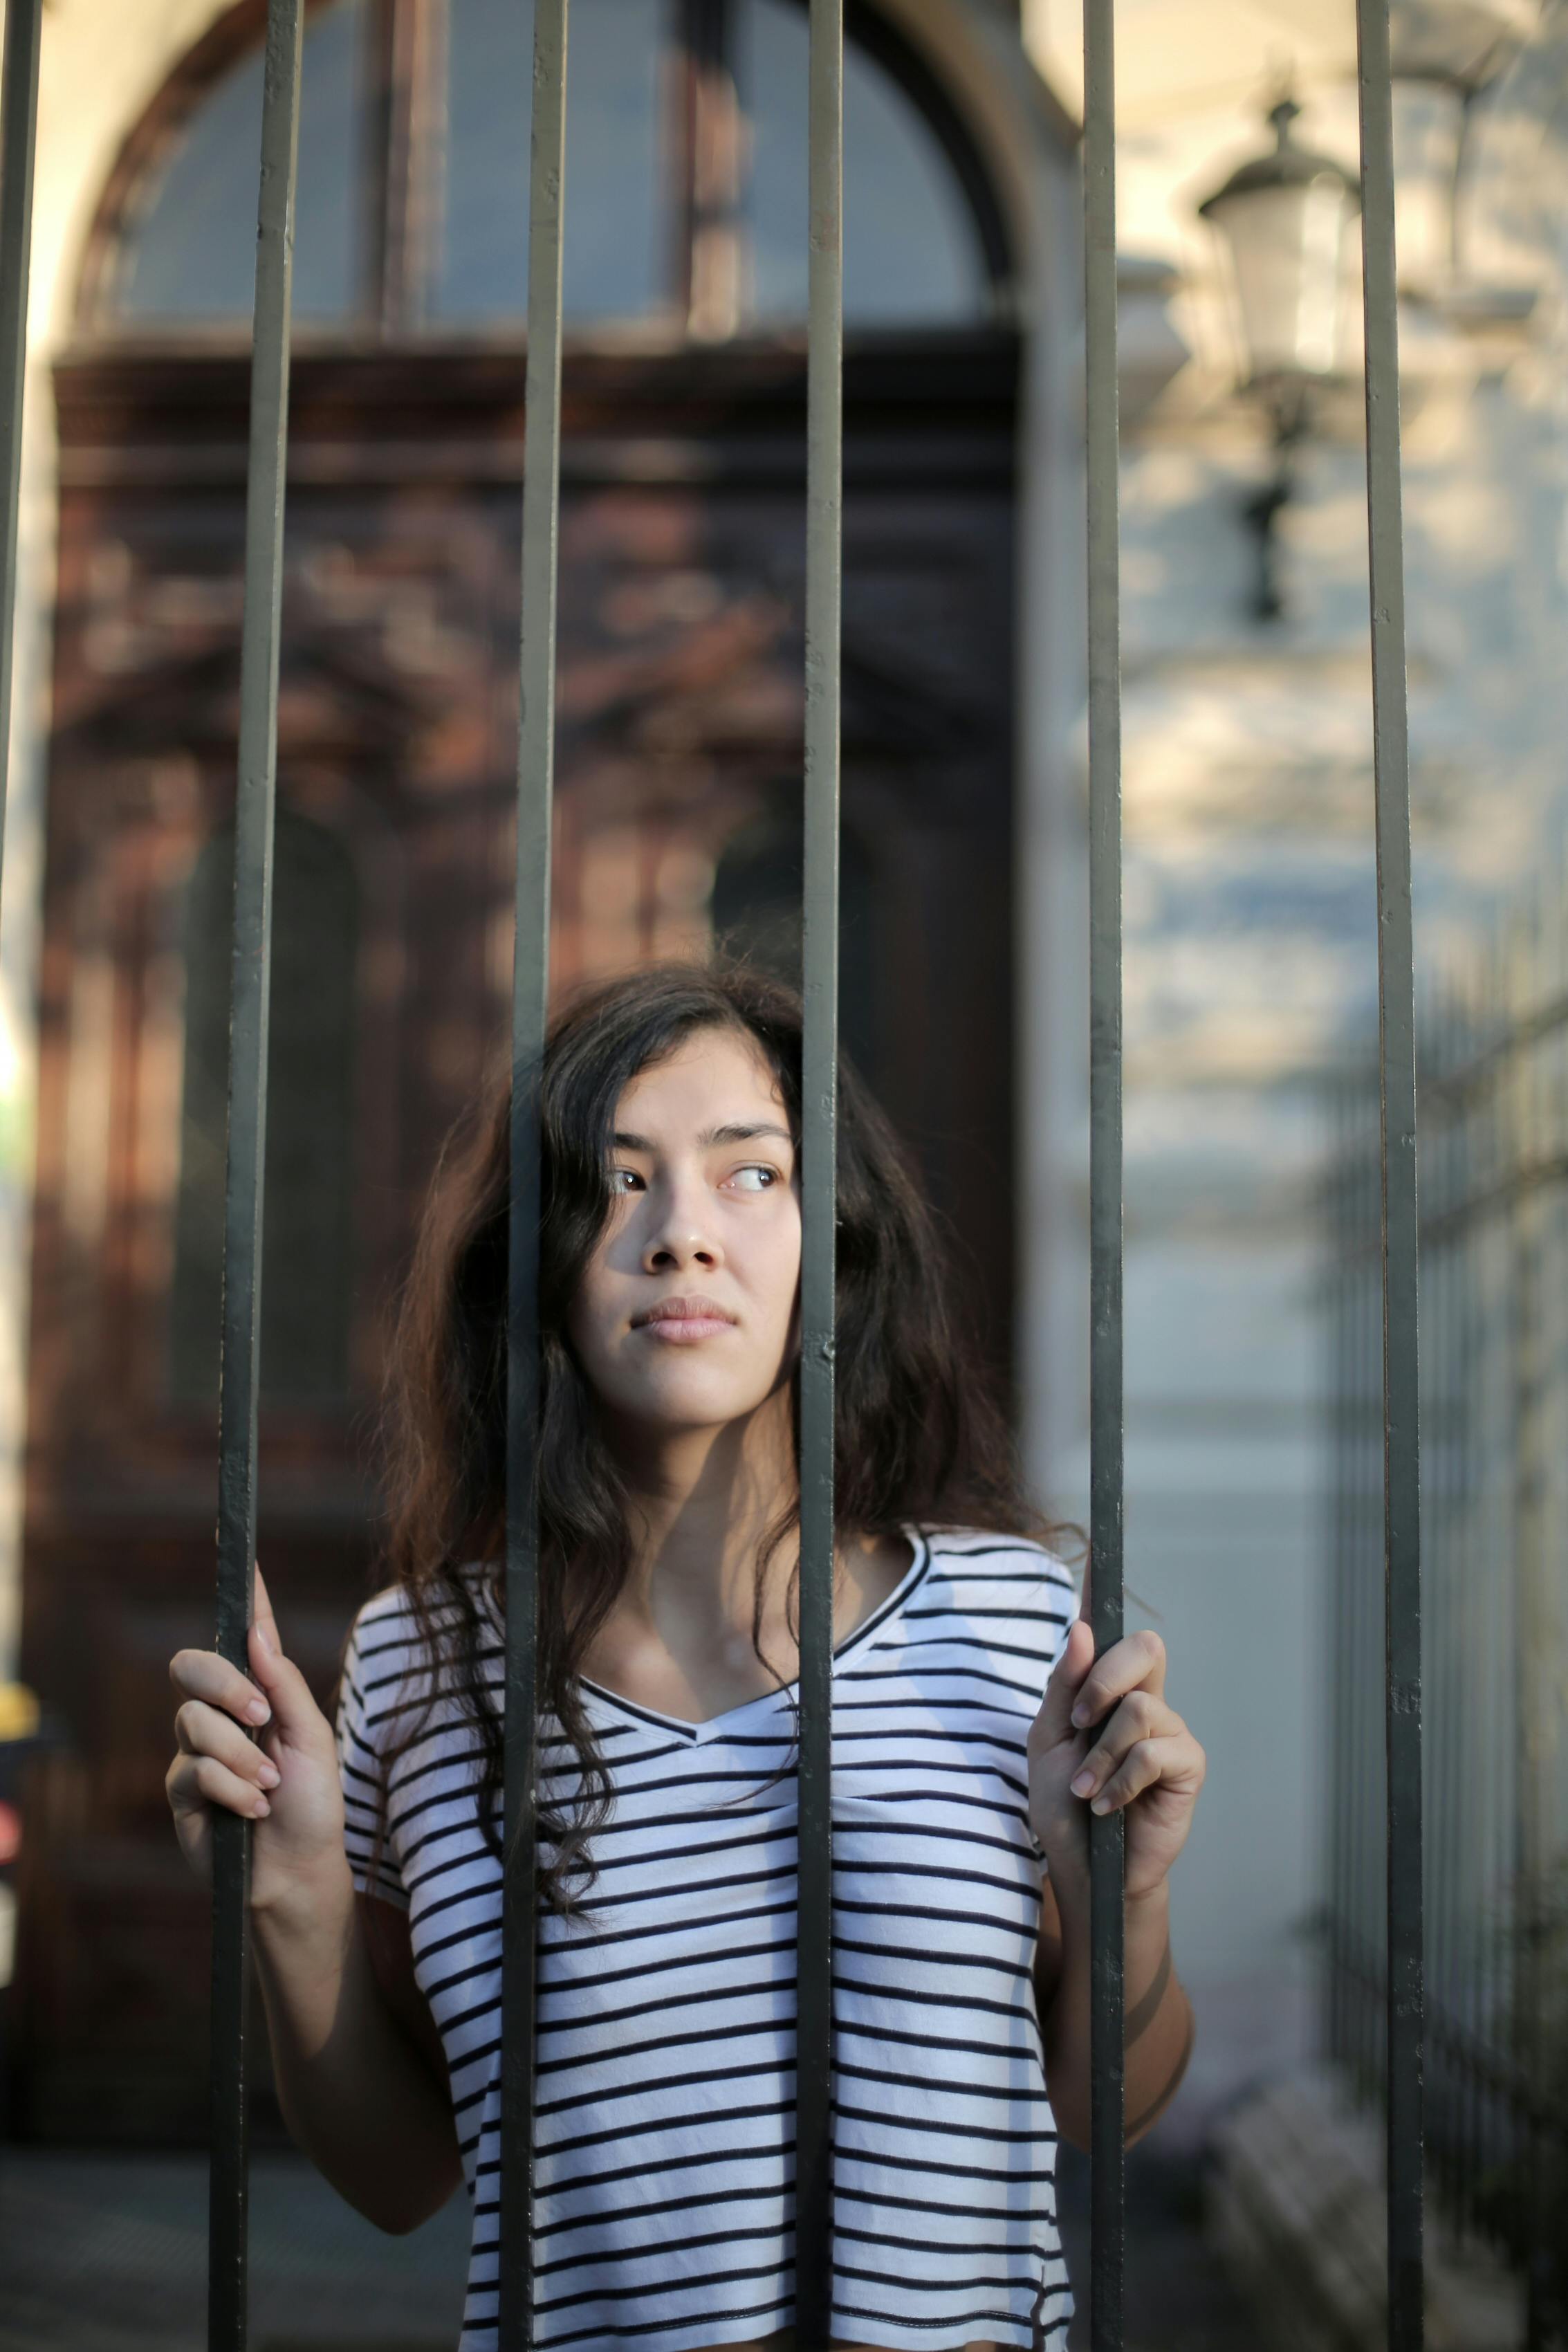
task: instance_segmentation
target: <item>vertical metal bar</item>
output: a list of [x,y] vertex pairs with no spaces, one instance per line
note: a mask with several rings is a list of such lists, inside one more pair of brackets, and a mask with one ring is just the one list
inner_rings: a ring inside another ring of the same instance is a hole
[[538,1933],[536,1782],[538,1612],[538,1500],[535,1478],[539,1407],[538,1300],[541,1186],[539,1100],[549,985],[561,404],[562,244],[569,0],[537,0],[533,68],[522,569],[521,692],[517,836],[509,1219],[506,1610],[501,2163],[498,2265],[499,2352],[528,2352],[533,2342],[535,2006]]
[[802,1145],[800,1650],[800,1663],[797,1952],[796,2341],[801,2352],[829,2352],[832,2300],[831,1699],[834,1541],[834,1400],[842,487],[842,340],[841,246],[843,0],[810,0],[808,444],[805,660]]
[[[254,1602],[262,1247],[277,709],[288,398],[290,310],[304,0],[269,0],[266,39],[250,412],[235,826],[235,900],[219,1424],[216,1648],[244,1672]],[[245,2075],[249,1973],[250,1822],[220,1809],[214,1821],[209,2285],[209,2352],[243,2352],[247,2328],[247,2124]]]
[[[1090,856],[1091,1601],[1096,1656],[1121,1638],[1124,1625],[1122,947],[1122,894],[1118,420],[1113,0],[1084,0],[1084,187]],[[1091,2352],[1119,2352],[1122,2338],[1124,2214],[1124,1814],[1089,1817],[1091,1909]]]
[[[1424,1320],[1422,1355],[1433,1370],[1426,1379],[1443,1418],[1441,1475],[1435,1481],[1422,1469],[1430,1497],[1425,1523],[1437,1548],[1430,1575],[1424,1578],[1431,1636],[1425,1635],[1437,1678],[1433,1699],[1437,1717],[1436,1756],[1427,1748],[1427,1767],[1437,1818],[1435,1835],[1423,1829],[1435,1882],[1425,1905],[1428,1992],[1437,1986],[1432,2059],[1438,2102],[1437,2147],[1451,2251],[1458,2247],[1464,2177],[1461,2150],[1468,2054],[1461,2036],[1462,1985],[1469,1968],[1464,1956],[1466,1780],[1469,1774],[1468,1718],[1473,1710],[1477,1664],[1466,1629],[1477,1528],[1470,1477],[1471,1412],[1468,1386],[1473,1369],[1473,1233],[1463,1225],[1440,1229],[1426,1253],[1437,1268],[1436,1350]],[[1436,1150],[1430,1116],[1424,1117],[1422,1183],[1427,1200],[1426,1166],[1438,1170],[1438,1211],[1457,1208],[1467,1197],[1469,1132],[1468,1099],[1449,1087],[1437,1096]],[[1458,972],[1450,961],[1443,982],[1441,1020],[1432,1064],[1439,1081],[1459,1071],[1468,1056],[1465,1010]]]
[[0,856],[3,860],[5,808],[9,774],[22,436],[42,0],[9,0],[5,15],[3,92],[0,96]]
[[1333,2058],[1343,2057],[1345,2003],[1343,1935],[1346,1907],[1344,1879],[1347,1853],[1349,1705],[1347,1684],[1346,1574],[1357,1515],[1353,1484],[1355,1348],[1355,1299],[1361,1276],[1354,1248],[1354,1127],[1352,1081],[1348,1074],[1337,1077],[1331,1088],[1332,1149],[1327,1219],[1332,1268],[1331,1318],[1332,1380],[1331,1466],[1333,1511],[1327,1579],[1329,1599],[1324,1685],[1330,1695],[1328,1840],[1323,1881],[1328,1906],[1323,1958],[1323,2045]]
[[1367,436],[1371,645],[1374,690],[1383,1184],[1385,1741],[1387,1757],[1387,2190],[1390,2352],[1417,2352],[1422,2343],[1423,1940],[1422,1939],[1419,1388],[1417,1341],[1416,1103],[1389,0],[1357,0]]
[[[1542,1906],[1552,1851],[1547,1836],[1545,1727],[1553,1717],[1558,1677],[1552,1672],[1546,1390],[1545,1226],[1550,1209],[1543,1187],[1515,1190],[1503,1221],[1513,1288],[1512,1351],[1514,1537],[1512,1554],[1515,1639],[1512,1647],[1516,1804],[1513,1826],[1511,1917],[1513,1970],[1509,2054],[1531,2094],[1538,2088],[1546,2061]],[[1512,1041],[1500,1073],[1500,1110],[1508,1130],[1510,1167],[1520,1171],[1541,1164],[1548,1141],[1540,1118],[1542,1044],[1525,1030],[1530,1013],[1547,998],[1541,985],[1541,907],[1538,899],[1514,917],[1508,957],[1509,992],[1500,1007]],[[1544,2352],[1549,2336],[1550,2261],[1546,2210],[1546,2144],[1537,2105],[1514,2099],[1512,2156],[1523,2158],[1522,2205],[1525,2296],[1524,2352]]]

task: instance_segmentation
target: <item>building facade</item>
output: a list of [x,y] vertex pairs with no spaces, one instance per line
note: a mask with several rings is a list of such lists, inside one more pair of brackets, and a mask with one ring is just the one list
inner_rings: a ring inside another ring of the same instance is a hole
[[[4,902],[6,1225],[0,1443],[0,1669],[17,1672],[58,1710],[71,1744],[40,1826],[18,1990],[24,1997],[26,2128],[55,2136],[199,2132],[202,1896],[183,1879],[163,1802],[168,1659],[209,1637],[226,997],[225,816],[232,791],[261,7],[59,0],[45,30],[26,441],[21,684]],[[1236,2083],[1310,2033],[1308,1959],[1324,1723],[1312,1183],[1322,1073],[1365,1021],[1375,977],[1364,525],[1354,390],[1331,384],[1272,537],[1284,611],[1259,615],[1256,499],[1273,461],[1239,375],[1228,291],[1197,205],[1261,136],[1282,77],[1303,110],[1302,131],[1354,168],[1353,12],[1293,0],[1130,0],[1120,9],[1127,971],[1129,1623],[1155,1622],[1171,1652],[1171,1692],[1212,1759],[1176,1896],[1176,1938],[1201,2023],[1192,2077],[1168,2128],[1190,2132]],[[371,1560],[366,1425],[398,1271],[442,1134],[506,1046],[515,790],[528,13],[494,0],[327,0],[312,11],[306,67],[281,714],[261,1549],[287,1636],[325,1687]],[[1086,1066],[1075,7],[894,0],[851,13],[847,88],[844,1038],[908,1137],[956,1234],[976,1321],[1045,1497],[1081,1517],[1086,1486]],[[790,0],[576,0],[569,73],[559,789],[553,971],[559,981],[736,937],[788,965],[798,884],[804,485],[805,17]],[[1511,42],[1470,96],[1450,75],[1399,83],[1418,936],[1446,952],[1543,853],[1560,816],[1563,37],[1558,10],[1476,11]],[[1354,363],[1354,283],[1343,289],[1347,385]]]

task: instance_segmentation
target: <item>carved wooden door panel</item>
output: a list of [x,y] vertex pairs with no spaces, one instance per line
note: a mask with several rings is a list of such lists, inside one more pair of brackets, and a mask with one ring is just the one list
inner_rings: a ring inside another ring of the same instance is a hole
[[[225,824],[233,796],[246,381],[243,362],[120,358],[59,371],[63,501],[47,864],[23,1674],[59,1712],[72,1744],[39,1795],[24,1898],[17,1999],[18,2125],[46,2137],[199,2137],[205,2130],[206,1904],[177,1856],[162,1790],[172,1741],[171,1653],[211,1642],[218,1253],[227,986]],[[326,1702],[349,1620],[373,1574],[370,1432],[393,1294],[440,1139],[508,1035],[517,713],[521,360],[497,353],[297,361],[285,603],[262,1396],[261,1550],[287,1637]],[[730,936],[786,968],[798,942],[802,698],[804,360],[783,348],[636,361],[575,355],[567,367],[553,956],[556,983]],[[957,1237],[986,1348],[1005,1384],[1011,1346],[1012,342],[967,335],[852,357],[846,376],[842,974],[844,1041],[904,1133]]]

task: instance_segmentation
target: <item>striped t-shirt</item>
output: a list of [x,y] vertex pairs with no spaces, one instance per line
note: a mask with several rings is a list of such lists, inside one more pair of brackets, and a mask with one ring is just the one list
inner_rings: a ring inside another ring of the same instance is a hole
[[[1054,2217],[1055,2143],[1032,1981],[1044,1861],[1028,1823],[1026,1738],[1076,1608],[1068,1570],[1035,1542],[979,1531],[909,1528],[915,1558],[895,1591],[833,1653],[833,2334],[898,2352],[947,2352],[972,2340],[1064,2352],[1071,2299]],[[771,1691],[697,1725],[636,1706],[586,1680],[580,1686],[612,1780],[615,1809],[592,1843],[599,1874],[579,1923],[546,1918],[538,1995],[535,2343],[544,2348],[626,2344],[648,2352],[685,2352],[763,2336],[792,2323],[797,1789],[788,1696]],[[369,1875],[382,1747],[423,1693],[407,1599],[391,1587],[361,1607],[348,1647],[337,1726],[354,1885],[409,1909],[414,1969],[445,2049],[474,2228],[461,2352],[496,2352],[500,2086],[500,1878],[476,1811],[476,1735],[447,1700],[391,1769],[390,1832],[378,1879]],[[540,1774],[577,1772],[553,1717],[541,1721]],[[504,1692],[501,1625],[486,1601],[495,1639],[482,1658],[499,1710]]]

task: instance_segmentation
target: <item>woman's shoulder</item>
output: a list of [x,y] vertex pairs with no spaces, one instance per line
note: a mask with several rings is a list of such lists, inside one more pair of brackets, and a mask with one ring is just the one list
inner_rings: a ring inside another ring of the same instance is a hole
[[933,1567],[956,1582],[968,1584],[988,1582],[1019,1586],[1045,1583],[1076,1593],[1077,1583],[1067,1562],[1046,1541],[1022,1534],[975,1526],[939,1527],[927,1525],[919,1528],[932,1555]]
[[921,1598],[926,1611],[946,1611],[970,1620],[975,1631],[1000,1644],[1019,1645],[1054,1658],[1078,1608],[1078,1587],[1069,1566],[1045,1541],[1012,1532],[967,1526],[920,1528],[931,1556]]
[[[370,1722],[423,1702],[448,1687],[449,1635],[455,1632],[463,1615],[453,1596],[437,1591],[418,1596],[400,1580],[375,1591],[359,1605],[346,1638],[343,1654],[343,1687]],[[492,1633],[482,1610],[479,1634],[481,1655],[488,1652]]]
[[[407,1583],[399,1580],[377,1590],[361,1601],[351,1622],[350,1640],[358,1646],[422,1640],[428,1630],[439,1633],[456,1622],[462,1613],[455,1592],[435,1588],[418,1597]],[[483,1620],[493,1613],[484,1563],[465,1562],[452,1572],[470,1591]]]

